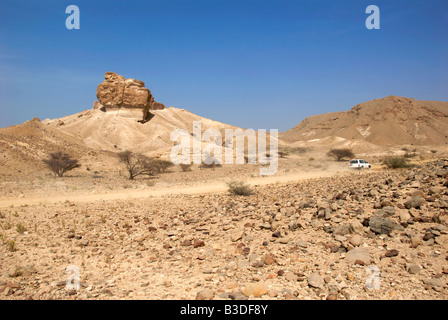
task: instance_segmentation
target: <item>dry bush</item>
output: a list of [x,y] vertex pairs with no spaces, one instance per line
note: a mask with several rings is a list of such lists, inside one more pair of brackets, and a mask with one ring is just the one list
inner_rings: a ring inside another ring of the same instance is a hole
[[290,152],[288,151],[278,151],[278,156],[281,158],[285,158],[290,155]]
[[160,159],[151,159],[152,162],[158,174],[159,173],[166,173],[168,169],[174,165],[171,161]]
[[207,164],[203,163],[200,165],[199,166],[200,169],[205,169],[203,168],[210,169],[216,168],[218,167],[222,167],[222,165],[214,162],[210,163],[212,164]]
[[289,153],[294,154],[303,154],[310,150],[310,148],[302,147],[295,147],[288,149]]
[[207,162],[210,162],[210,164],[206,164],[205,162],[202,162],[199,166],[200,169],[206,168],[209,169],[213,169],[217,167],[222,167],[222,164],[218,163],[217,159],[216,159],[212,156],[210,154],[206,154]]
[[179,164],[179,165],[183,172],[186,172],[191,171],[191,166],[193,165],[189,164],[184,164],[183,163]]
[[415,152],[407,152],[402,156],[405,158],[413,158],[417,157],[418,154]]
[[79,164],[77,159],[72,159],[71,156],[65,153],[59,152],[55,152],[57,153],[51,153],[50,155],[50,159],[46,159],[42,161],[50,168],[50,169],[53,173],[59,177],[62,177],[64,173],[79,167],[82,166]]
[[407,168],[410,166],[408,162],[408,158],[406,157],[397,157],[391,156],[384,159],[383,158],[383,163],[387,168],[392,169]]
[[228,189],[228,191],[232,194],[237,195],[248,196],[254,194],[253,190],[250,187],[250,186],[241,181],[232,181],[227,183]]
[[332,157],[338,161],[340,161],[344,159],[345,158],[354,158],[355,155],[354,154],[351,149],[345,148],[341,149],[331,149],[327,154],[327,156]]
[[129,175],[129,179],[133,180],[136,176],[143,175],[153,176],[160,172],[160,168],[154,163],[153,159],[141,154],[132,153],[131,151],[124,151],[119,153],[118,152],[119,161],[124,164]]

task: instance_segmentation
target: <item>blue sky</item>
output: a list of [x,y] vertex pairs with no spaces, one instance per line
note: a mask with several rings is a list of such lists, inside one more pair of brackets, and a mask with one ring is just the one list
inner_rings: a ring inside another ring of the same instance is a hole
[[[113,71],[127,77],[144,81],[157,100],[168,106],[185,108],[199,115],[246,128],[288,130],[310,115],[346,110],[359,103],[393,94],[424,100],[448,101],[448,1],[444,0],[143,0],[100,0],[0,0],[0,128],[21,123],[34,117],[55,118],[89,109],[96,99],[96,87],[104,78],[104,72]],[[365,27],[366,7],[372,3],[380,8],[381,30],[369,30]],[[80,30],[69,30],[65,28],[66,7],[73,4],[80,8]]]

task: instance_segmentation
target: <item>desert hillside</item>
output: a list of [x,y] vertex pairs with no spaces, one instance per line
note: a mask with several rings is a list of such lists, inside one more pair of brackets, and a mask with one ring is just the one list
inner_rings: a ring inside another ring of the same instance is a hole
[[94,149],[114,151],[127,150],[143,153],[149,153],[157,151],[169,151],[173,145],[174,141],[170,141],[171,132],[177,129],[184,129],[191,133],[193,132],[193,121],[201,121],[201,132],[211,128],[217,129],[223,132],[225,128],[232,129],[236,129],[236,127],[205,118],[192,113],[184,109],[171,107],[160,110],[152,110],[153,117],[148,121],[144,123],[138,122],[134,117],[123,116],[116,112],[104,112],[100,110],[88,110],[72,115],[61,118],[44,120],[43,123],[58,130],[72,135],[82,140],[89,147]]
[[380,146],[403,145],[446,145],[448,141],[448,102],[424,101],[394,96],[390,96],[381,99],[377,99],[356,105],[351,110],[312,116],[305,119],[293,128],[281,135],[282,139],[290,142],[307,141],[332,137],[342,138],[349,141],[361,141]]
[[44,169],[45,167],[41,160],[47,158],[49,153],[61,151],[78,158],[88,158],[96,155],[95,151],[85,146],[82,140],[67,134],[50,126],[46,126],[37,118],[21,124],[5,128],[0,128],[0,173],[12,175],[19,174]]

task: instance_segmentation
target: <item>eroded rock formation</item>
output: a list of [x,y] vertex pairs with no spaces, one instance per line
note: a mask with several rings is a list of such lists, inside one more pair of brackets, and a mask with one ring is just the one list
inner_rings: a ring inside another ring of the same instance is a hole
[[107,112],[110,111],[117,111],[122,114],[129,115],[141,115],[143,121],[147,120],[150,117],[149,110],[161,110],[165,108],[163,104],[155,101],[149,89],[145,87],[145,83],[142,81],[134,79],[127,79],[113,72],[107,72],[105,75],[105,80],[97,86],[97,94],[98,102],[95,100],[94,109],[102,109]]

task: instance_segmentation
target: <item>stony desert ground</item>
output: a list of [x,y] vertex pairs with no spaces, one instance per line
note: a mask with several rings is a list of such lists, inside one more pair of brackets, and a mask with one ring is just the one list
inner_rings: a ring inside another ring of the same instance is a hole
[[[187,130],[189,139],[202,145],[206,142],[201,137],[205,130],[213,128],[221,132],[235,127],[196,115],[188,110],[165,106],[157,102],[141,80],[130,79],[108,72],[97,90],[97,100],[91,109],[57,119],[33,120],[0,130],[0,299],[90,299],[217,300],[263,299],[336,300],[374,299],[446,299],[448,266],[448,195],[447,102],[420,101],[409,98],[392,96],[360,104],[346,111],[308,117],[290,130],[268,138],[277,140],[280,152],[278,171],[275,175],[264,177],[259,176],[260,164],[250,165],[225,164],[221,167],[201,169],[197,164],[184,173],[177,165],[153,177],[139,177],[130,181],[118,156],[119,152],[127,150],[166,160],[176,142],[169,137],[175,129]],[[69,154],[80,161],[81,166],[56,179],[43,161],[57,151]],[[326,153],[333,148],[350,148],[358,158],[367,159],[373,166],[367,170],[348,170],[347,161],[333,161]],[[383,167],[383,158],[391,155],[410,158],[413,167],[393,170]],[[253,192],[249,195],[236,195],[229,192],[227,182],[244,181]],[[222,149],[231,148],[230,139],[223,142]]]
[[[0,185],[0,299],[229,299],[297,299],[301,300],[410,299],[446,299],[448,291],[448,159],[442,151],[419,162],[413,168],[393,170],[385,169],[372,156],[373,169],[353,172],[346,168],[347,163],[328,160],[309,153],[281,158],[278,175],[259,178],[257,166],[229,165],[214,169],[193,168],[191,172],[183,172],[177,168],[153,178],[139,178],[130,182],[118,168],[108,171],[93,171],[84,167],[74,170],[60,179],[47,173],[19,178],[3,174]],[[253,195],[241,196],[229,194],[225,182],[241,179],[251,185]],[[79,279],[79,289],[73,287],[72,279]]]

